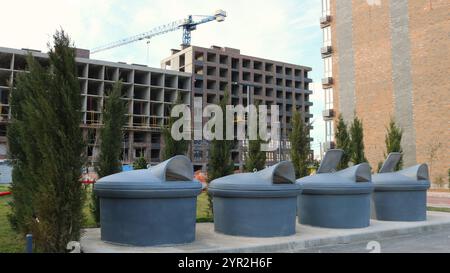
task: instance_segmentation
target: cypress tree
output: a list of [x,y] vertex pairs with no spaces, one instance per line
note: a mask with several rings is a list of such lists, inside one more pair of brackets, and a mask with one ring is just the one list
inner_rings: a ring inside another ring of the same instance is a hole
[[147,169],[148,162],[147,161],[144,156],[141,156],[137,158],[133,163],[133,168],[134,170],[143,169]]
[[82,211],[85,195],[80,181],[82,167],[85,159],[83,152],[85,147],[80,126],[81,116],[81,99],[73,45],[67,35],[62,30],[56,32],[53,36],[54,44],[49,53],[49,68],[44,68],[30,56],[27,59],[29,73],[23,73],[17,79],[16,89],[12,93],[12,124],[8,131],[8,140],[10,144],[9,155],[14,167],[12,189],[14,193],[12,204],[12,214],[10,218],[14,224],[22,234],[33,233],[36,250],[46,252],[65,252],[67,243],[71,241],[79,241],[81,226],[84,220]]
[[[252,172],[255,170],[260,170],[264,169],[266,162],[266,152],[261,150],[261,144],[265,143],[261,140],[258,133],[256,140],[249,140],[248,143],[248,150],[245,159],[244,167],[247,172]],[[258,120],[258,114],[255,119]]]
[[[402,137],[402,129],[396,125],[396,124],[393,118],[390,119],[389,125],[386,129],[385,143],[386,147],[386,152],[384,155],[385,159],[389,153],[394,152],[398,152],[402,153],[401,141]],[[403,164],[403,162],[401,158],[400,160],[395,167],[395,171],[397,171],[401,169]]]
[[[166,160],[176,155],[184,155],[187,153],[188,147],[189,144],[187,140],[183,139],[179,140],[175,140],[172,138],[171,131],[172,126],[175,121],[174,116],[173,118],[170,114],[168,120],[168,125],[163,127],[162,130],[162,134],[164,143],[163,154],[163,160]],[[174,106],[182,103],[181,100],[179,93],[177,95],[177,101],[172,107]]]
[[30,100],[29,94],[40,89],[39,92],[45,92],[45,81],[48,77],[45,70],[29,55],[27,58],[27,65],[30,73],[24,74],[19,74],[16,81],[16,89],[11,94],[10,104],[11,106],[11,122],[7,128],[8,152],[9,161],[12,166],[12,181],[11,188],[14,193],[12,200],[10,203],[11,208],[11,212],[8,217],[12,227],[20,233],[25,234],[31,232],[34,219],[34,211],[32,199],[36,181],[30,177],[30,166],[40,164],[36,156],[28,157],[27,152],[31,150],[37,150],[37,144],[31,139],[27,133],[27,125],[25,121],[25,112],[24,114],[25,103]]
[[[209,160],[207,168],[208,175],[207,184],[216,179],[233,173],[234,169],[234,164],[231,157],[231,150],[233,146],[233,141],[229,140],[221,140],[213,139],[210,144],[209,151]],[[226,90],[224,96],[219,104],[222,110],[223,116],[223,125],[226,125],[225,115],[226,111],[226,106],[228,102],[229,96],[228,92]],[[210,195],[208,195],[209,207],[209,213],[212,214],[213,210],[212,199]],[[226,128],[223,128],[223,132],[226,132]]]
[[[124,124],[125,126],[127,108],[126,104],[121,98],[122,82],[116,82],[108,97],[105,101],[105,105],[102,112],[103,126],[100,130],[100,151],[96,169],[99,178],[113,174],[121,171],[121,147],[123,140],[123,135],[122,131]],[[100,222],[100,212],[99,199],[93,190],[92,193],[92,198],[91,211],[98,226]]]
[[336,129],[335,136],[336,144],[336,148],[341,149],[344,151],[343,155],[339,164],[336,169],[339,170],[347,168],[350,160],[351,151],[350,148],[350,137],[348,132],[347,125],[344,120],[342,116],[342,114],[341,113],[338,117],[338,123]]
[[290,156],[291,154],[291,160],[294,166],[297,179],[298,178],[303,177],[309,175],[308,167],[310,163],[310,145],[308,131],[308,125],[306,125],[302,117],[301,113],[295,110],[293,114],[292,123],[292,130],[289,136],[289,138],[291,145]]
[[350,143],[351,156],[350,158],[354,165],[359,164],[365,162],[367,162],[364,151],[363,132],[363,125],[361,120],[356,116],[355,116],[351,125],[350,130],[350,134],[351,138]]
[[248,150],[245,159],[244,167],[247,172],[252,172],[256,170],[260,170],[264,169],[266,161],[266,152],[262,151],[260,147],[263,142],[262,140],[258,138],[257,140],[249,140]]

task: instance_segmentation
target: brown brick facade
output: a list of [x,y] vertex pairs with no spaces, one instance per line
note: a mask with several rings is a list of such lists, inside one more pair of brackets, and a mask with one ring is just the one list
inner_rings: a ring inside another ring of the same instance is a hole
[[392,75],[391,62],[391,49],[389,26],[389,5],[383,4],[378,6],[374,5],[368,5],[366,1],[354,0],[352,5],[353,23],[353,42],[355,73],[355,85],[356,105],[355,107],[357,116],[363,120],[365,149],[367,159],[372,167],[376,170],[378,162],[384,158],[385,145],[384,138],[386,132],[385,128],[388,123],[393,111],[393,89],[391,75]]
[[[354,100],[356,114],[364,121],[366,155],[371,166],[376,170],[377,163],[382,160],[385,149],[384,137],[390,117],[400,118],[404,121],[412,120],[412,129],[408,133],[413,142],[413,149],[408,149],[413,153],[412,162],[429,164],[432,182],[442,178],[447,184],[450,165],[450,52],[450,0],[411,1],[401,0],[405,7],[405,13],[397,3],[386,0],[367,2],[369,1],[354,0],[350,2],[331,0],[331,24],[333,69],[334,109],[336,113],[345,112],[340,101],[345,99]],[[337,5],[351,7],[351,25],[347,26],[352,33],[354,84],[354,98],[338,97],[343,93],[338,71],[344,67],[339,65],[339,55],[342,50],[338,48],[336,25],[339,18],[336,14]],[[395,44],[392,35],[396,35],[394,30],[407,33],[401,42],[406,42],[405,51],[408,57],[402,60],[402,55],[398,55],[398,48],[403,49],[403,44]],[[410,78],[410,86],[399,91],[398,86],[403,87],[403,80]],[[396,15],[400,11],[405,17],[403,22]],[[406,21],[407,25],[400,25],[400,31],[398,24]],[[430,155],[434,147],[435,156]],[[401,64],[409,61],[407,65]],[[392,51],[395,47],[397,52]],[[404,97],[405,91],[408,96]]]
[[[409,1],[409,7],[412,73],[413,83],[413,94],[414,124],[416,131],[416,156],[418,162],[427,162],[430,166],[433,182],[440,177],[446,182],[448,181],[448,170],[450,166],[450,49],[450,0],[432,0],[430,1]],[[439,147],[434,159],[430,161],[431,149]]]

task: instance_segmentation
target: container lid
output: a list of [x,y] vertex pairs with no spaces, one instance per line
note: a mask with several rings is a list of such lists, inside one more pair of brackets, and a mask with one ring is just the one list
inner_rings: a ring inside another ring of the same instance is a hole
[[160,197],[176,197],[191,196],[199,194],[201,190],[201,183],[193,180],[193,167],[191,162],[186,156],[178,155],[148,169],[136,170],[118,173],[104,177],[99,180],[95,183],[94,189],[97,194],[102,197],[135,198]]
[[300,191],[300,187],[295,184],[295,172],[292,163],[287,161],[283,161],[272,166],[253,173],[243,173],[230,175],[213,180],[210,184],[208,190],[214,196],[247,197],[273,197],[294,196],[298,195]]
[[373,189],[373,185],[371,182],[371,173],[369,164],[363,163],[335,172],[334,170],[337,166],[343,153],[342,150],[333,149],[328,151],[322,161],[327,166],[322,168],[322,162],[319,168],[320,172],[315,175],[304,177],[297,180],[297,182],[301,187],[303,194],[357,194],[370,193]]
[[430,186],[428,168],[426,164],[420,164],[407,168],[403,169],[399,171],[394,171],[395,167],[403,155],[400,153],[390,153],[384,163],[380,169],[379,173],[373,175],[373,181],[376,191],[380,191],[421,190],[427,190]]
[[344,151],[340,149],[331,149],[326,152],[326,153],[320,164],[319,169],[318,167],[317,173],[326,173],[335,172],[338,164],[339,164],[340,160],[343,155]]

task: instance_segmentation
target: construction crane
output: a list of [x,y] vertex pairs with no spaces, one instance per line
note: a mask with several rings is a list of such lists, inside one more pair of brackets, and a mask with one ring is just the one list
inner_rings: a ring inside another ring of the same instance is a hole
[[148,40],[153,37],[183,28],[182,46],[189,46],[191,42],[191,31],[195,30],[198,25],[212,21],[220,22],[224,21],[227,15],[225,11],[221,10],[217,10],[214,15],[189,15],[187,18],[156,27],[149,31],[113,42],[107,44],[102,46],[97,47],[91,50],[92,54],[128,44],[146,39]]

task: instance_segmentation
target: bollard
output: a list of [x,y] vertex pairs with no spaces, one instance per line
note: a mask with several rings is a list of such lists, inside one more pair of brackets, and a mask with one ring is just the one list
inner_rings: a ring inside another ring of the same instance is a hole
[[33,248],[32,241],[32,234],[27,234],[26,237],[26,253],[32,253]]

